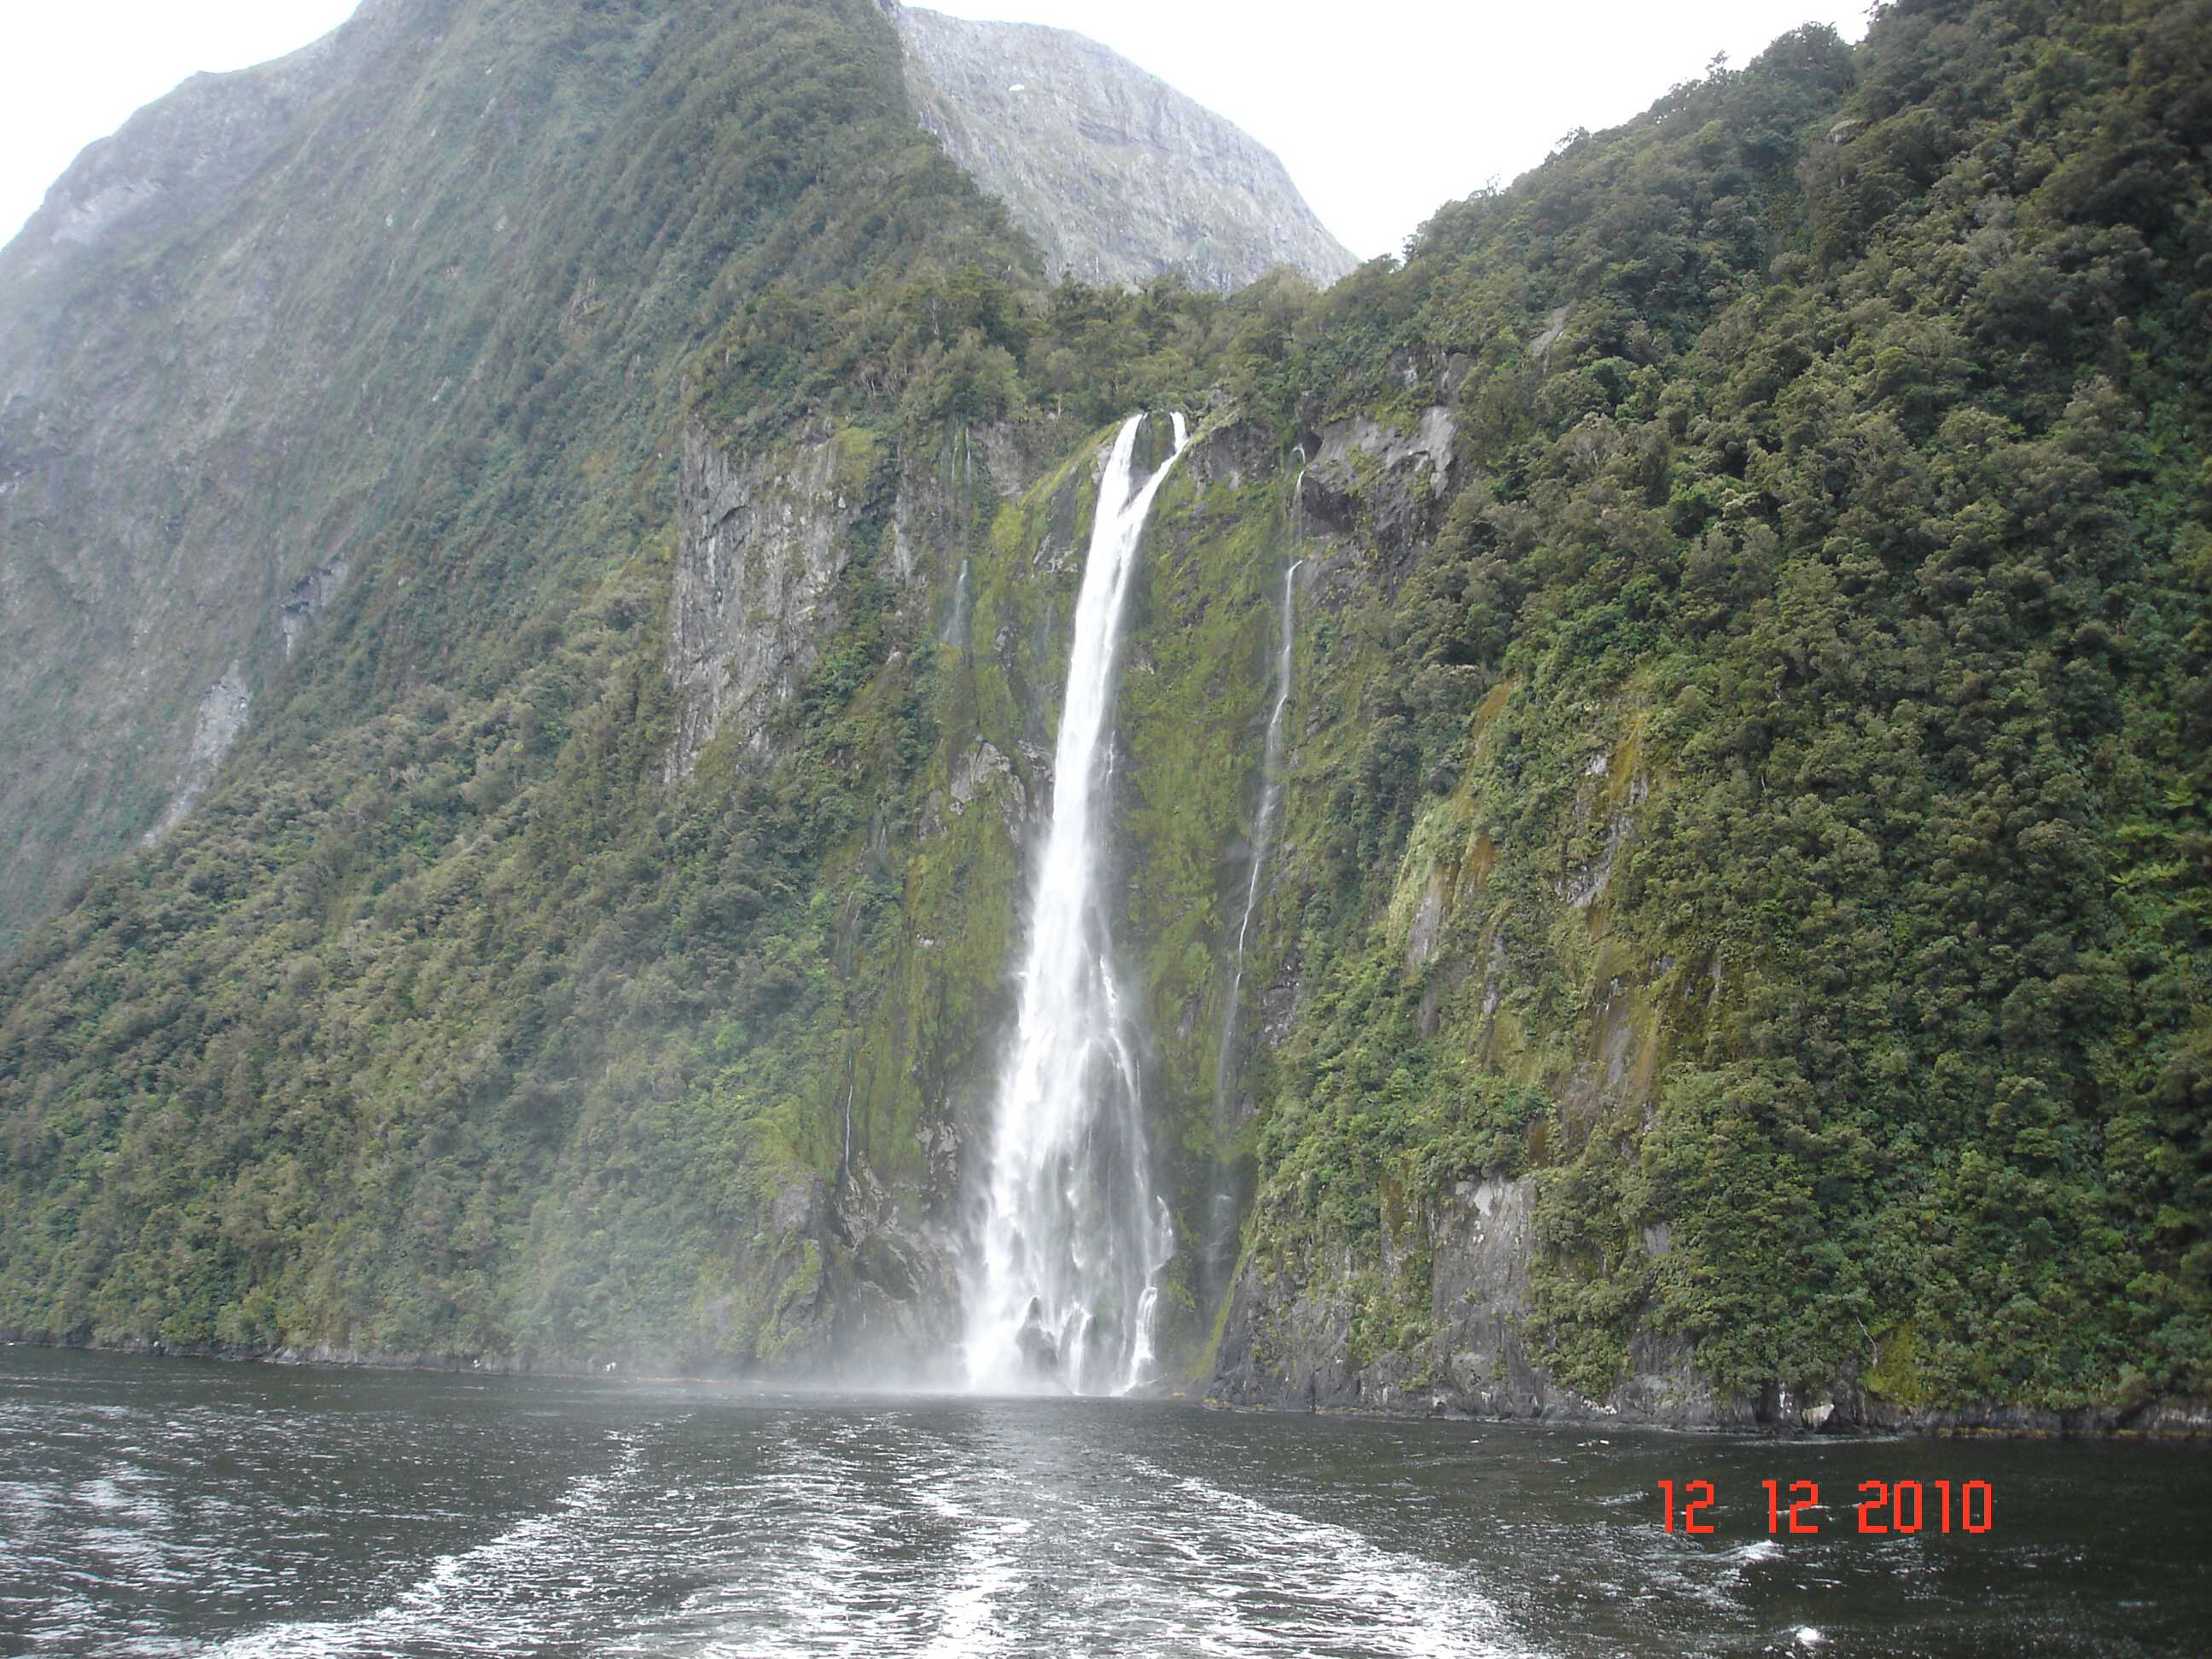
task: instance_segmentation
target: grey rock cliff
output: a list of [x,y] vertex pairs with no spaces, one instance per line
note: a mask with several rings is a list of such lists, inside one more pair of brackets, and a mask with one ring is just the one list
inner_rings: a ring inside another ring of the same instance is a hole
[[726,455],[695,430],[686,435],[682,462],[683,520],[672,597],[668,669],[678,698],[678,737],[666,768],[671,781],[689,775],[701,750],[726,721],[740,726],[744,748],[757,752],[766,744],[766,719],[793,695],[838,622],[833,587],[848,557],[848,536],[859,503],[840,488],[835,438],[803,444],[784,453],[744,459]]
[[1326,286],[1358,263],[1316,219],[1275,155],[1231,124],[1104,47],[1068,31],[1031,25],[975,21],[886,3],[905,42],[910,94],[926,127],[1042,246],[1052,270],[1095,283],[1139,282],[1169,270],[1181,271],[1194,285],[1225,290],[1248,284],[1274,266],[1286,266]]
[[240,664],[234,662],[200,702],[192,737],[170,802],[143,840],[150,846],[183,818],[210,783],[222,758],[246,726],[252,696]]
[[1528,1176],[1460,1182],[1425,1217],[1422,1242],[1434,1263],[1427,1314],[1432,1334],[1413,1350],[1383,1352],[1362,1364],[1351,1358],[1357,1297],[1331,1264],[1273,1280],[1249,1264],[1238,1282],[1209,1392],[1227,1404],[1276,1408],[1359,1411],[1398,1415],[1621,1420],[1683,1427],[1751,1427],[1761,1419],[1759,1402],[1718,1396],[1694,1373],[1682,1345],[1641,1337],[1632,1348],[1629,1378],[1605,1401],[1591,1400],[1552,1380],[1528,1341],[1528,1272],[1534,1249],[1534,1182]]

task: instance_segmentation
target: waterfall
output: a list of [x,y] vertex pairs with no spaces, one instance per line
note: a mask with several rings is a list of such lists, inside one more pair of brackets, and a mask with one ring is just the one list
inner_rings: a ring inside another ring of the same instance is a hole
[[1304,561],[1297,559],[1285,572],[1281,605],[1275,700],[1264,742],[1262,791],[1254,829],[1247,893],[1234,950],[1228,997],[1216,1067],[1216,1103],[1218,1121],[1225,1112],[1241,1006],[1241,987],[1250,929],[1257,909],[1275,816],[1279,807],[1281,792],[1280,769],[1285,716],[1291,692],[1297,574]]
[[939,641],[947,647],[963,647],[967,645],[971,562],[964,557],[958,569],[949,619]]
[[1256,913],[1269,849],[1273,820],[1280,804],[1281,785],[1279,775],[1285,716],[1291,691],[1295,615],[1295,579],[1304,561],[1294,561],[1285,573],[1281,605],[1276,679],[1277,694],[1267,732],[1263,753],[1263,787],[1254,829],[1247,891],[1233,955],[1229,993],[1216,1071],[1216,1107],[1225,1108],[1241,1004],[1241,986],[1250,929]]
[[[1226,1135],[1241,1015],[1241,990],[1250,930],[1258,908],[1275,818],[1280,805],[1285,717],[1291,693],[1295,632],[1296,580],[1304,560],[1294,559],[1285,574],[1279,617],[1274,700],[1264,741],[1261,793],[1254,826],[1247,890],[1232,956],[1229,986],[1217,1054],[1214,1084],[1214,1122],[1217,1139]],[[1218,1281],[1225,1273],[1235,1243],[1235,1200],[1231,1192],[1218,1191],[1210,1209],[1203,1255],[1210,1276]],[[1304,474],[1302,468],[1294,491],[1294,515]]]
[[1110,719],[1122,614],[1137,549],[1152,501],[1187,440],[1183,416],[1173,416],[1174,453],[1137,487],[1133,469],[1142,415],[1121,428],[1104,471],[1077,606],[1055,759],[1050,821],[1034,868],[1033,907],[1020,981],[1018,1023],[999,1091],[979,1246],[968,1278],[966,1362],[971,1385],[1016,1388],[1049,1379],[1087,1393],[1142,1382],[1151,1367],[1158,1276],[1175,1248],[1166,1205],[1152,1192],[1128,1006],[1112,968],[1109,919],[1100,888],[1103,826],[1097,816],[1113,746]]

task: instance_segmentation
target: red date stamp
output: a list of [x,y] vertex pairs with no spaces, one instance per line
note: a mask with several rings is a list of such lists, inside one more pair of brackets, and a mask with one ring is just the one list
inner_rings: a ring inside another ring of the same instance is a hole
[[[1990,1483],[1978,1480],[1966,1482],[1871,1480],[1859,1483],[1856,1533],[1864,1535],[1917,1534],[1923,1532],[1987,1534],[1994,1526],[1994,1492]],[[1787,1486],[1771,1479],[1761,1482],[1766,1498],[1768,1534],[1818,1536],[1824,1531],[1818,1516],[1826,1512],[1818,1482],[1800,1480]],[[1661,1480],[1657,1486],[1664,1504],[1665,1531],[1703,1535],[1717,1530],[1710,1513],[1718,1498],[1712,1482],[1698,1479],[1683,1483]]]

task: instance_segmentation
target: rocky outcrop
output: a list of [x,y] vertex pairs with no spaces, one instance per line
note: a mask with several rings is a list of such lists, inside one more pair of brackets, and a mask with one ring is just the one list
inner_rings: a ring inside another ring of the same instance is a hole
[[973,750],[956,763],[946,793],[945,811],[952,817],[962,816],[978,798],[1001,798],[1010,829],[1017,829],[1026,820],[1028,804],[1025,788],[1010,758],[987,739],[978,739]]
[[1324,425],[1300,485],[1300,508],[1321,531],[1353,532],[1381,554],[1393,582],[1403,574],[1419,543],[1433,529],[1437,507],[1447,497],[1451,483],[1458,419],[1453,409],[1434,404],[1421,410],[1410,431],[1399,431],[1364,416],[1340,419]]
[[[695,426],[687,432],[681,454],[679,542],[671,599],[666,665],[678,697],[677,732],[665,768],[672,783],[690,775],[704,747],[726,728],[738,730],[741,749],[756,758],[772,757],[771,718],[796,693],[845,618],[838,586],[853,552],[854,526],[876,506],[884,508],[889,532],[884,551],[898,606],[936,606],[928,629],[943,642],[963,641],[975,601],[965,547],[988,514],[1033,484],[1050,459],[1034,428],[951,423],[930,444],[903,442],[896,466],[880,466],[879,437],[858,428],[820,429],[753,457],[726,453]],[[1024,785],[1000,750],[984,743],[967,773],[956,769],[948,809],[955,817],[977,796],[1008,781],[1017,817],[1028,810]],[[1065,538],[1045,541],[1039,554],[1073,562],[1076,548]]]
[[827,1218],[836,1279],[831,1323],[826,1333],[832,1370],[860,1380],[914,1382],[946,1366],[956,1351],[960,1327],[958,1277],[960,1240],[951,1231],[913,1219],[913,1208],[878,1182],[864,1164],[846,1169]]
[[1227,290],[1249,283],[1272,268],[1284,265],[1324,286],[1348,272],[1358,262],[1320,223],[1274,155],[1229,123],[1107,49],[1067,31],[1030,25],[975,21],[887,3],[905,42],[910,94],[927,129],[1043,248],[1052,270],[1095,283],[1133,283],[1177,270],[1196,286]]
[[212,781],[218,766],[246,725],[252,698],[241,665],[234,662],[202,699],[197,714],[192,738],[171,801],[143,838],[143,845],[154,845],[181,820]]
[[292,586],[278,608],[277,626],[284,657],[289,660],[314,620],[334,599],[350,571],[350,558],[342,553],[327,562],[317,566]]
[[689,775],[703,748],[726,723],[735,726],[745,749],[758,754],[767,749],[767,720],[793,694],[839,619],[833,591],[849,555],[848,536],[860,503],[838,485],[838,441],[825,437],[762,457],[737,459],[720,451],[695,428],[685,435],[682,459],[680,542],[671,600],[668,671],[678,696],[677,737],[666,766],[671,781]]
[[1358,1312],[1352,1274],[1323,1271],[1271,1275],[1249,1262],[1238,1281],[1209,1393],[1224,1403],[1250,1407],[1498,1419],[1598,1419],[1685,1427],[1753,1427],[1762,1422],[1761,1402],[1717,1397],[1696,1375],[1681,1345],[1646,1338],[1632,1346],[1628,1377],[1605,1400],[1592,1400],[1554,1382],[1531,1350],[1524,1331],[1530,1310],[1528,1271],[1535,1248],[1535,1182],[1526,1177],[1459,1182],[1429,1208],[1419,1233],[1431,1264],[1424,1341],[1355,1360],[1354,1326]]

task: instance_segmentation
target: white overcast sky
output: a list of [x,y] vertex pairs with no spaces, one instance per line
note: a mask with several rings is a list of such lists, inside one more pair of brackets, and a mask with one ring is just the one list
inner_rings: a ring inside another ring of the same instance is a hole
[[[1089,33],[1236,122],[1277,152],[1323,221],[1359,256],[1395,251],[1435,208],[1494,179],[1503,183],[1540,161],[1559,137],[1578,125],[1596,129],[1626,119],[1722,52],[1740,66],[1778,34],[1809,20],[1831,22],[1852,40],[1863,33],[1865,0],[1554,0],[1538,5],[1472,0],[940,0],[937,9],[963,15],[1051,23]],[[0,66],[0,240],[12,236],[76,152],[193,72],[235,69],[285,53],[333,27],[353,9],[349,0],[35,0],[13,9]]]

